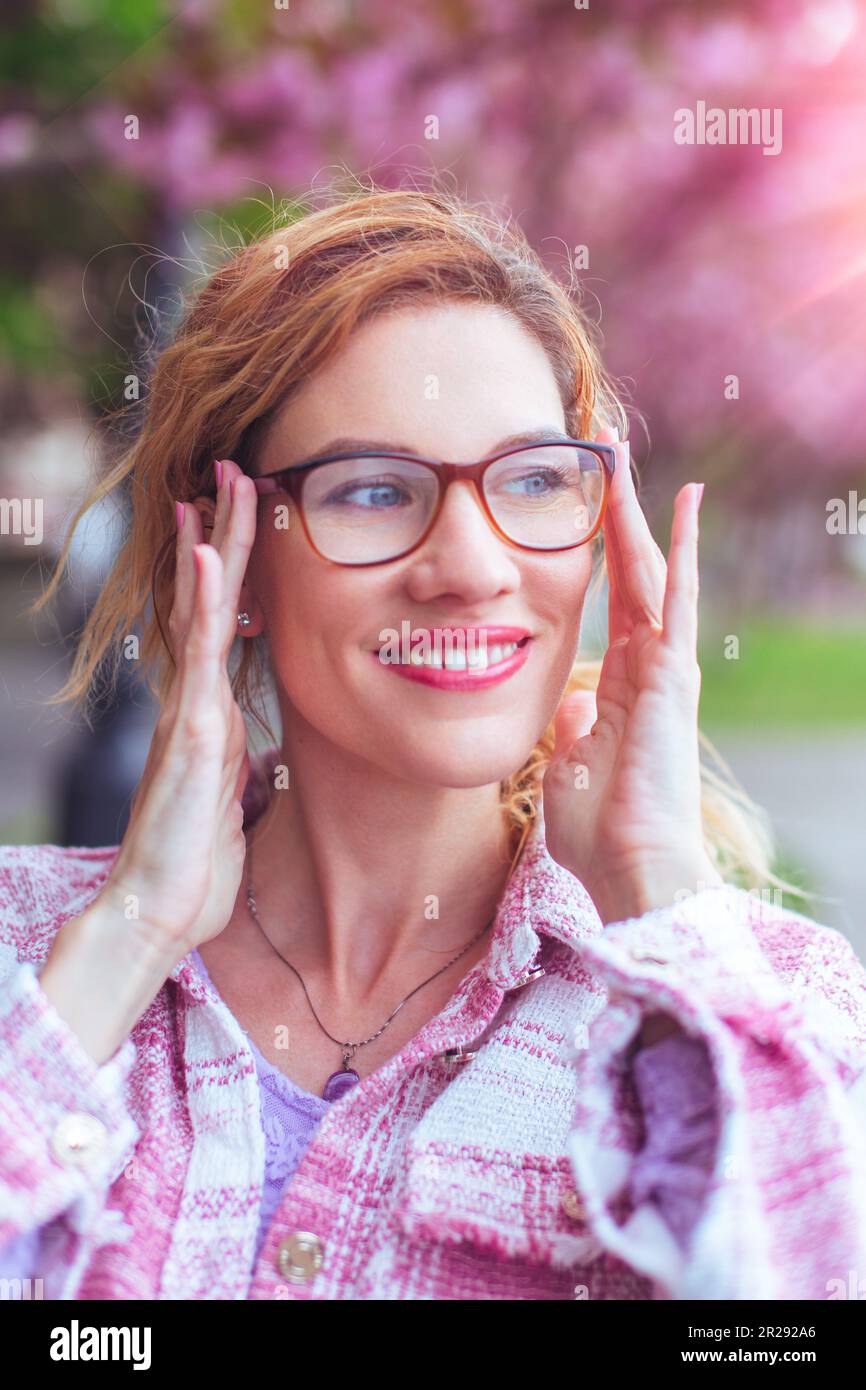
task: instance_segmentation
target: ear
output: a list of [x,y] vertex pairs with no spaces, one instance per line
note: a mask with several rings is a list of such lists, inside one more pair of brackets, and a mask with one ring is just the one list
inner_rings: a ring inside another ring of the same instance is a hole
[[249,624],[242,626],[238,623],[237,630],[237,635],[242,638],[256,637],[265,631],[264,614],[249,580],[245,577],[239,593],[237,609],[238,613],[246,612],[250,620]]

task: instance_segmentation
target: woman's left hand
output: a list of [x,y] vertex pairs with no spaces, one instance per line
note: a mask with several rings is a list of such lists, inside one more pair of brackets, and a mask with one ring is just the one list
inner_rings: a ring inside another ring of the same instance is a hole
[[654,541],[636,495],[626,443],[618,443],[615,432],[602,431],[597,441],[616,444],[617,463],[604,522],[609,591],[609,640],[596,693],[579,692],[563,700],[556,718],[556,746],[543,780],[543,803],[547,845],[553,858],[576,875],[589,892],[604,922],[618,921],[676,901],[676,894],[723,883],[706,852],[702,830],[698,722],[701,675],[697,659],[698,523],[699,485],[687,484],[677,494],[668,562]]

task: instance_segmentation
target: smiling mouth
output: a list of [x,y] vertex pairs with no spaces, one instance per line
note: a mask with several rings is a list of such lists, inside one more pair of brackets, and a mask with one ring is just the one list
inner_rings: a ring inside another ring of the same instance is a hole
[[525,647],[531,638],[527,636],[518,641],[514,641],[488,644],[485,648],[477,647],[470,651],[434,650],[427,652],[417,649],[411,652],[408,663],[398,663],[438,670],[472,671],[486,671],[503,663],[517,651]]
[[532,640],[532,636],[528,634],[518,639],[493,641],[456,649],[436,644],[420,647],[405,653],[406,660],[383,661],[378,653],[373,653],[379,663],[403,678],[447,690],[477,690],[506,679],[520,670],[527,658]]

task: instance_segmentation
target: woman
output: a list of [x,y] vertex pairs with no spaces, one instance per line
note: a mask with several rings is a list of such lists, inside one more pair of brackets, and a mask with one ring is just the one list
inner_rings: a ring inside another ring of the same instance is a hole
[[[6,848],[3,853],[4,1057],[0,1224],[6,1273],[43,1278],[45,1296],[77,1298],[487,1298],[822,1297],[866,1257],[863,1096],[864,969],[841,935],[746,891],[773,883],[761,828],[735,790],[699,764],[696,485],[677,493],[668,563],[653,541],[636,497],[618,405],[578,309],[518,235],[445,193],[371,189],[328,204],[254,242],[209,278],[155,369],[140,435],[104,487],[133,486],[132,533],[88,623],[65,695],[85,698],[103,664],[138,657],[157,674],[161,711],[123,844],[106,849]],[[595,544],[603,537],[608,557],[610,641],[601,669],[576,662]],[[282,737],[251,760],[244,725],[271,673]]]

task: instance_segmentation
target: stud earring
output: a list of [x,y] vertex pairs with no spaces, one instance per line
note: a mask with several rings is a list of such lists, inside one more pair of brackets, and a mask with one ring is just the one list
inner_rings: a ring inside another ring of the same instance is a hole
[[243,611],[237,614],[237,622],[243,627],[250,625],[251,621],[249,613],[245,611]]

